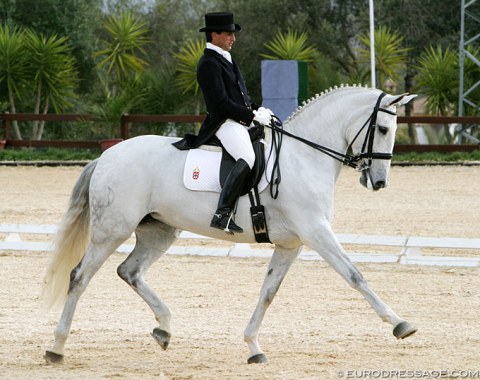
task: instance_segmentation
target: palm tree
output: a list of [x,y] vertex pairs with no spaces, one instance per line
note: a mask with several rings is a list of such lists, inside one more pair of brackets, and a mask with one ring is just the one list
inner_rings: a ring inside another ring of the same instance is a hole
[[[78,76],[75,66],[75,61],[71,54],[66,37],[60,37],[53,35],[47,37],[39,35],[32,31],[26,30],[26,46],[29,59],[28,62],[28,69],[33,77],[31,85],[35,101],[34,110],[35,115],[40,113],[47,114],[51,105],[57,113],[58,112],[71,105],[70,100],[76,97],[74,90],[78,81]],[[33,126],[32,139],[37,140],[41,139],[43,132],[44,122],[34,121]]]
[[127,112],[144,96],[143,92],[134,93],[130,91],[139,81],[148,63],[137,55],[146,53],[143,48],[149,41],[146,36],[148,29],[145,22],[136,17],[129,12],[124,12],[117,15],[109,16],[103,26],[107,32],[110,39],[101,41],[105,47],[94,54],[102,59],[97,63],[97,68],[106,70],[107,75],[103,76],[100,70],[100,81],[104,86],[104,102],[100,107],[103,111],[97,107],[93,112],[107,125],[110,137],[115,137],[114,120],[118,124],[123,113]]
[[198,62],[203,54],[205,46],[202,39],[198,39],[194,41],[189,41],[181,48],[179,53],[173,55],[180,61],[176,70],[177,74],[175,80],[175,85],[182,89],[183,93],[192,93],[194,97],[195,115],[200,115],[200,106],[199,87],[196,76],[196,71]]
[[264,46],[274,54],[259,54],[264,58],[274,60],[296,60],[308,62],[313,61],[316,50],[313,46],[306,46],[308,35],[304,32],[299,35],[296,31],[287,30],[287,33],[278,32],[273,41],[265,43]]
[[[401,71],[404,67],[408,59],[408,54],[409,48],[402,48],[403,38],[400,34],[394,31],[393,32],[387,27],[381,26],[374,31],[375,43],[375,61],[379,76],[379,87],[383,88],[387,79],[391,80],[396,84],[399,80]],[[358,50],[361,63],[366,63],[370,62],[370,36],[363,34],[357,37],[366,48],[361,48]]]
[[[427,48],[421,55],[418,60],[418,64],[417,85],[418,91],[426,96],[426,104],[427,110],[430,114],[446,116],[455,110],[456,105],[458,101],[458,53],[448,48],[444,50],[440,46]],[[454,140],[450,134],[448,124],[444,125],[445,136],[449,144]]]
[[[10,28],[9,25],[0,25],[0,91],[5,83],[11,113],[16,114],[16,99],[21,98],[21,90],[26,81],[28,71],[27,68],[27,60],[25,51],[24,34],[23,30],[17,27]],[[17,139],[22,139],[22,137],[17,121],[13,121],[14,132]]]
[[128,12],[125,12],[118,15],[109,16],[104,25],[105,28],[109,35],[109,40],[103,40],[104,48],[96,52],[94,56],[103,57],[97,65],[98,68],[106,68],[107,73],[114,76],[114,83],[112,89],[113,94],[116,95],[117,86],[123,79],[136,73],[144,71],[147,65],[145,61],[138,56],[138,53],[145,53],[143,46],[149,41],[146,36],[148,29],[145,23]]

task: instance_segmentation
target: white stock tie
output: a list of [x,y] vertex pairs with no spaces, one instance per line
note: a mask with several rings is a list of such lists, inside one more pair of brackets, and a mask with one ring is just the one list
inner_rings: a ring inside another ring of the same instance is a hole
[[231,64],[232,62],[231,54],[229,52],[225,51],[223,51],[223,54],[222,52],[224,58],[227,59]]

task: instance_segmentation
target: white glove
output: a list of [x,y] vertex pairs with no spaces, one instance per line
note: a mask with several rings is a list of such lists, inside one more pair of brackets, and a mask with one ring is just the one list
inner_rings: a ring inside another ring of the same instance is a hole
[[271,121],[271,111],[266,109],[262,107],[255,111],[253,111],[254,115],[254,119],[253,120],[257,122],[261,125],[269,125]]
[[267,108],[263,107],[259,107],[259,110],[265,111],[269,112],[270,116],[273,116],[274,115],[273,111]]

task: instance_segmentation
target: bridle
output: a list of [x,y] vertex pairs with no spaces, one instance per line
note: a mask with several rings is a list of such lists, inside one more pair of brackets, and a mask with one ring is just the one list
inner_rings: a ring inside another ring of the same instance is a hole
[[382,92],[378,98],[372,114],[370,116],[354,137],[349,146],[349,150],[353,144],[364,129],[368,122],[368,128],[362,147],[361,152],[357,155],[353,156],[346,154],[344,155],[343,163],[353,168],[361,171],[370,168],[373,159],[391,160],[393,156],[392,153],[373,153],[373,146],[375,130],[377,124],[377,120],[378,112],[383,112],[395,116],[396,113],[387,109],[379,107],[382,99],[386,94]]
[[[342,153],[295,135],[283,129],[282,122],[275,116],[273,116],[271,124],[265,126],[278,133],[272,133],[272,149],[276,154],[270,184],[270,191],[273,198],[276,199],[278,195],[278,189],[281,179],[279,163],[279,155],[282,143],[282,139],[283,135],[291,137],[339,161],[343,164],[353,168],[359,171],[363,171],[370,168],[373,159],[391,160],[393,156],[392,153],[381,153],[373,152],[373,145],[378,112],[383,112],[392,115],[396,115],[396,113],[380,106],[381,101],[386,94],[382,92],[378,98],[375,106],[370,116],[359,130],[349,145],[347,151],[350,150],[353,144],[366,127],[367,130],[361,151],[358,155],[351,155],[347,153]],[[272,189],[276,187],[275,193]]]

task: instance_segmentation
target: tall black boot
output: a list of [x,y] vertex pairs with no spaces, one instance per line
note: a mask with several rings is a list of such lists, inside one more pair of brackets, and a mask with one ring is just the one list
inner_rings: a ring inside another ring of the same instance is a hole
[[232,220],[232,214],[236,203],[240,195],[243,184],[250,172],[250,168],[244,159],[239,159],[232,168],[226,179],[221,192],[216,212],[211,222],[210,226],[214,228],[225,230],[227,232],[232,232],[243,233],[243,229]]

